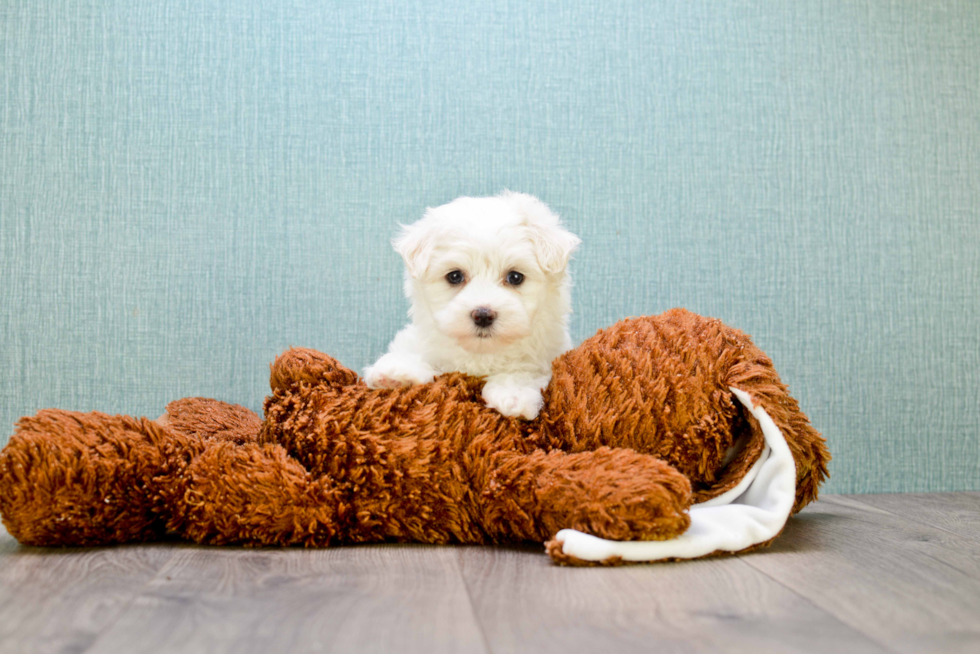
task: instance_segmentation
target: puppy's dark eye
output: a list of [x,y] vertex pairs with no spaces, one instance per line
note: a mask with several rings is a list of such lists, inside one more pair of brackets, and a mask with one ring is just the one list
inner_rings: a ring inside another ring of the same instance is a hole
[[516,286],[520,285],[524,280],[524,276],[522,273],[515,271],[510,271],[506,277],[506,281],[509,285]]
[[462,283],[465,279],[464,274],[459,270],[453,270],[446,275],[445,278],[450,285],[458,285]]

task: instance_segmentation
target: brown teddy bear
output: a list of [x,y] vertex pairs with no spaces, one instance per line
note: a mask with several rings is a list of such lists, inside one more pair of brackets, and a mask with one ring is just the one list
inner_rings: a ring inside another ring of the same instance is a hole
[[328,355],[293,348],[274,361],[264,420],[245,408],[199,397],[172,402],[159,420],[46,409],[22,420],[0,456],[0,513],[9,532],[22,543],[33,545],[92,545],[161,539],[168,534],[200,543],[315,546],[382,541],[453,543],[548,542],[548,552],[562,564],[684,558],[751,549],[767,543],[780,532],[788,515],[815,499],[830,457],[824,442],[780,381],[769,360],[741,331],[677,308],[660,316],[623,320],[556,359],[540,417],[530,422],[505,417],[482,404],[480,379],[449,373],[426,385],[374,390]]

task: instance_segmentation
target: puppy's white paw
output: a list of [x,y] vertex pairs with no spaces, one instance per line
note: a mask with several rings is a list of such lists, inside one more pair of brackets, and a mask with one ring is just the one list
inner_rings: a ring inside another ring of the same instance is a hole
[[542,392],[539,388],[531,386],[523,386],[492,381],[486,383],[481,394],[487,406],[495,409],[505,416],[522,418],[529,420],[536,418],[543,404]]
[[392,388],[429,382],[434,379],[435,371],[418,357],[409,357],[390,353],[383,356],[373,365],[365,369],[363,376],[366,383],[370,388]]

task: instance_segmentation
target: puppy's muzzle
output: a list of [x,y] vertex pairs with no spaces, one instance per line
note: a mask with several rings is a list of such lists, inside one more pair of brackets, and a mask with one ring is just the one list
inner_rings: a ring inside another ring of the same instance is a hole
[[471,316],[476,326],[482,329],[486,329],[490,327],[496,318],[496,312],[486,307],[480,307],[475,309],[471,312]]

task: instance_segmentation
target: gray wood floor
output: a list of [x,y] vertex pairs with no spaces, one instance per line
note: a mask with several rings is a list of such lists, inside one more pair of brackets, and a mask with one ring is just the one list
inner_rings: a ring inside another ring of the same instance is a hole
[[980,492],[919,495],[827,496],[792,520],[772,548],[740,557],[606,569],[554,567],[538,548],[398,546],[362,546],[327,550],[214,548],[171,544],[55,550],[22,547],[0,530],[0,653],[205,652],[209,653],[396,652],[752,652],[980,652]]

